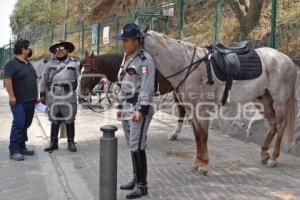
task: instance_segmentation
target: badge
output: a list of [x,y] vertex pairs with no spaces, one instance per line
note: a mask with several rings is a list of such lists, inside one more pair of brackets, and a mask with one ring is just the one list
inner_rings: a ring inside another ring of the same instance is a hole
[[150,72],[150,70],[149,66],[142,66],[142,74],[146,74]]

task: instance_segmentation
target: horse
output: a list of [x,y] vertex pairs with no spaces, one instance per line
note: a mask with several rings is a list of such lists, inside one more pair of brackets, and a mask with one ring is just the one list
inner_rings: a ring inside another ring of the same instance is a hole
[[[209,157],[207,139],[208,141],[208,129],[211,119],[209,116],[216,108],[221,107],[222,97],[225,87],[224,83],[216,82],[208,85],[209,77],[208,69],[211,69],[209,62],[209,54],[211,49],[198,47],[190,43],[170,38],[164,34],[153,31],[149,31],[144,40],[144,49],[152,56],[154,63],[159,71],[171,82],[180,103],[184,106],[187,113],[191,120],[193,131],[195,137],[197,150],[195,162],[193,168],[193,172],[200,175],[207,175],[208,171]],[[277,160],[280,154],[280,147],[284,135],[284,143],[289,147],[293,140],[296,110],[295,83],[297,75],[297,70],[295,65],[291,59],[286,55],[274,49],[266,47],[254,49],[260,59],[262,72],[259,77],[253,79],[240,81],[232,85],[230,92],[230,101],[225,102],[225,105],[235,105],[239,103],[254,102],[260,103],[263,108],[259,110],[270,125],[267,131],[267,135],[261,147],[261,162],[269,168],[277,167]],[[273,151],[271,156],[268,152],[271,142],[276,134],[277,134]]]
[[[85,53],[85,58],[81,61],[80,65],[81,77],[79,86],[80,92],[83,95],[78,97],[79,104],[86,100],[81,96],[86,96],[95,86],[100,80],[104,76],[111,82],[118,83],[118,73],[123,59],[123,55],[119,53],[115,53],[96,56],[92,51],[91,55],[87,50]],[[178,134],[182,131],[183,122],[186,113],[183,106],[177,104],[178,114],[178,122],[176,127],[173,132],[169,135],[168,140],[175,140],[178,138]],[[158,90],[158,94],[162,95],[173,91],[173,88],[169,81],[163,77],[158,70],[156,77],[158,84],[157,88]],[[178,101],[177,97],[173,92],[173,97],[176,104]]]

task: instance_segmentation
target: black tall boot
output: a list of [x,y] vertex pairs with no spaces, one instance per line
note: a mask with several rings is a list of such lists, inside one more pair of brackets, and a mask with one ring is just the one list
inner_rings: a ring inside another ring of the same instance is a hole
[[121,185],[120,188],[122,190],[132,190],[135,186],[137,181],[136,180],[136,167],[135,160],[137,160],[133,157],[135,156],[134,152],[131,152],[132,161],[133,171],[133,177],[132,181],[131,181],[127,184]]
[[68,141],[68,150],[71,152],[75,152],[77,151],[74,140],[75,134],[75,128],[74,121],[73,123],[67,124],[66,125],[66,129]]
[[60,125],[60,123],[56,124],[55,123],[51,123],[51,130],[50,139],[50,143],[48,147],[43,150],[50,153],[51,153],[55,150],[59,149],[58,148],[58,137]]
[[147,184],[147,166],[146,155],[145,150],[139,150],[134,152],[135,156],[134,155],[136,166],[136,171],[137,183],[134,188],[126,197],[128,199],[134,199],[139,198],[143,196],[147,195],[148,191]]

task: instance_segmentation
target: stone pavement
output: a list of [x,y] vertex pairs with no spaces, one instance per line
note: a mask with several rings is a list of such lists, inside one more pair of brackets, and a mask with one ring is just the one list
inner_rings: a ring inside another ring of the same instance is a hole
[[[209,173],[206,177],[193,175],[190,171],[193,164],[195,153],[195,143],[190,126],[185,126],[178,141],[168,141],[167,136],[175,127],[176,119],[167,113],[157,112],[151,125],[148,137],[148,158],[149,170],[148,174],[149,195],[140,199],[149,200],[260,200],[300,199],[300,158],[289,155],[282,154],[279,160],[278,167],[274,169],[269,169],[260,164],[260,149],[258,145],[251,143],[247,143],[219,134],[217,130],[210,130],[209,145],[210,158]],[[36,200],[52,199],[63,200],[81,200],[98,199],[99,175],[99,150],[100,126],[107,124],[115,125],[119,128],[117,132],[118,142],[118,186],[131,179],[131,162],[120,125],[115,116],[115,110],[112,109],[103,113],[97,113],[80,108],[77,116],[76,127],[76,140],[78,149],[78,153],[71,153],[66,150],[66,139],[60,139],[60,149],[51,154],[43,152],[43,148],[48,144],[50,125],[45,114],[37,113],[29,132],[29,146],[38,153],[33,157],[28,157],[24,162],[15,162],[8,159],[9,132],[11,123],[11,114],[7,102],[7,96],[2,86],[0,86],[0,169],[1,173],[0,184],[0,199],[7,200],[11,199]],[[118,190],[118,200],[125,199],[126,192]]]

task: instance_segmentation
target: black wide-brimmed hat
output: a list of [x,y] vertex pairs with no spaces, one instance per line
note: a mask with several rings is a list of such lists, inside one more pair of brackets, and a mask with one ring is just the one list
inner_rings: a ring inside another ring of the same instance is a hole
[[140,38],[144,37],[148,35],[148,33],[142,32],[137,24],[130,22],[131,23],[127,23],[123,28],[121,32],[121,34],[117,34],[113,36],[113,39],[118,40],[126,39],[131,38]]
[[55,54],[55,51],[57,47],[59,47],[64,46],[69,52],[70,53],[74,51],[75,50],[75,46],[70,42],[65,41],[63,40],[59,40],[59,41],[51,46],[50,45],[49,51],[54,54]]

